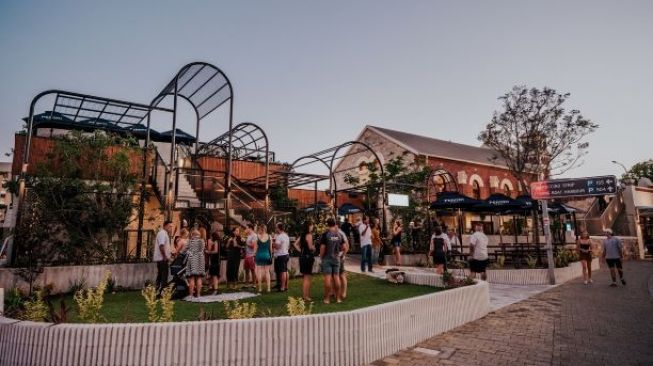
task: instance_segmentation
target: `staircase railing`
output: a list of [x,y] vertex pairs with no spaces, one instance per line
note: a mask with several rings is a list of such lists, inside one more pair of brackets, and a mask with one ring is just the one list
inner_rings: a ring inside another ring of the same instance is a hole
[[609,203],[604,211],[600,217],[603,228],[613,228],[614,224],[625,205],[623,195],[620,191]]

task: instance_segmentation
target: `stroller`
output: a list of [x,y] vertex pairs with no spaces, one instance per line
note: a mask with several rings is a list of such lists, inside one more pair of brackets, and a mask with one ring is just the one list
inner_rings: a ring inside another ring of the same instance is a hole
[[167,287],[174,283],[172,299],[181,299],[187,296],[189,292],[188,285],[187,281],[185,277],[187,258],[186,254],[179,254],[173,261],[170,266],[170,272],[172,276],[172,280],[168,282]]

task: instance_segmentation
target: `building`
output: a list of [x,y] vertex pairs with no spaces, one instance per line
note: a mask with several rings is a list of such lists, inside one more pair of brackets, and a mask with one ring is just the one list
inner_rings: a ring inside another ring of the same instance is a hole
[[[507,166],[501,163],[501,159],[494,159],[494,152],[489,148],[467,145],[390,129],[367,125],[355,139],[373,149],[382,165],[396,157],[403,156],[404,164],[409,165],[421,164],[429,168],[433,172],[426,184],[431,187],[428,196],[427,202],[434,201],[436,193],[444,191],[456,191],[472,198],[483,199],[494,193],[501,193],[514,198],[522,194],[522,187],[511,174]],[[376,160],[372,153],[363,149],[349,152],[339,163],[334,171],[354,172],[364,181],[368,173],[368,164]],[[481,223],[485,225],[488,232],[498,231],[499,222],[492,223],[492,219],[469,214],[466,217],[465,231],[471,230],[474,223]],[[339,188],[345,189],[350,186],[345,173],[336,174],[336,181]]]

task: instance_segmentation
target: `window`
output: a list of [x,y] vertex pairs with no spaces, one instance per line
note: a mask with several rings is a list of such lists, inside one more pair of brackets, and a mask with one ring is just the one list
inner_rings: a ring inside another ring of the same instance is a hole
[[472,194],[473,198],[481,200],[481,190],[478,181],[474,180],[472,186]]
[[433,177],[433,182],[436,189],[436,192],[441,192],[445,191],[445,183],[444,179],[441,175],[437,175]]

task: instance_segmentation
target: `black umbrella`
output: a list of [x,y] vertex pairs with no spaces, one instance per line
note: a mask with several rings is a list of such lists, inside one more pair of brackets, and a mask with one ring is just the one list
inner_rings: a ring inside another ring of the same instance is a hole
[[499,213],[503,213],[511,211],[518,210],[523,208],[523,203],[500,193],[496,193],[491,195],[480,203],[471,208],[475,211],[480,212]]
[[361,208],[350,203],[346,203],[342,205],[341,205],[339,209],[338,208],[338,213],[340,216],[344,216],[344,215],[362,212],[362,208]]
[[329,210],[329,206],[325,203],[323,201],[319,201],[315,204],[313,204],[302,209],[302,211],[308,213],[316,211],[327,211]]
[[[195,142],[195,137],[191,135],[180,129],[176,129],[175,137],[176,143],[182,143],[191,144]],[[165,141],[169,141],[172,137],[172,130],[168,130],[170,131],[163,132],[159,134],[159,137],[163,139],[168,139]]]
[[536,202],[534,201],[530,195],[521,195],[517,197],[514,199],[522,204],[522,209],[525,210],[532,210],[535,206],[536,208]]
[[430,209],[434,210],[443,209],[468,209],[473,207],[481,203],[481,201],[477,200],[461,194],[457,192],[439,192],[437,196],[435,201],[430,204]]

